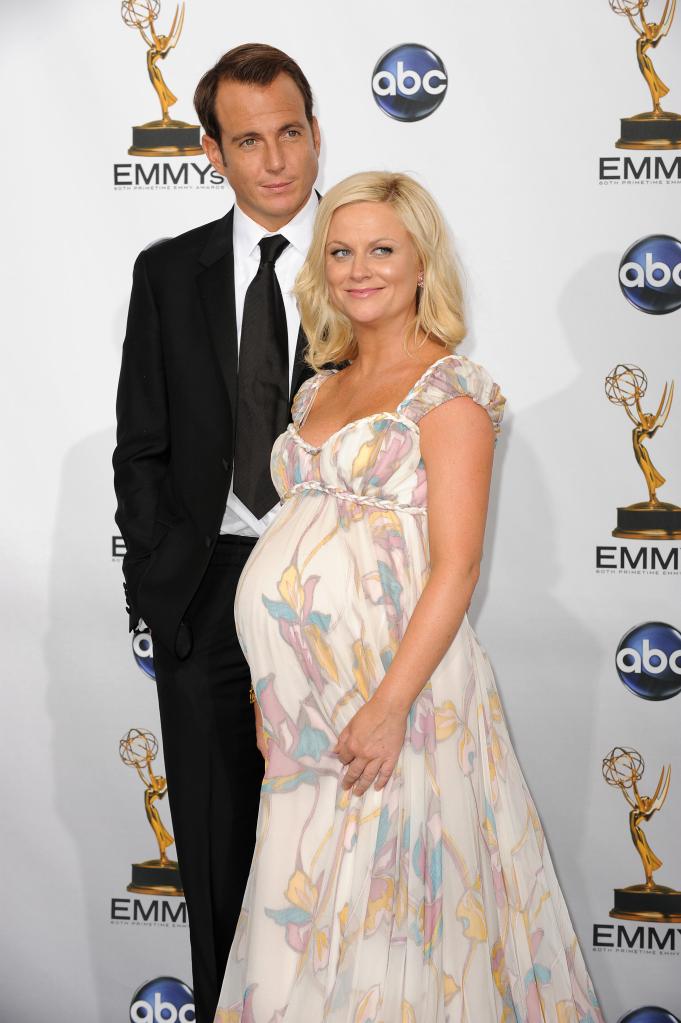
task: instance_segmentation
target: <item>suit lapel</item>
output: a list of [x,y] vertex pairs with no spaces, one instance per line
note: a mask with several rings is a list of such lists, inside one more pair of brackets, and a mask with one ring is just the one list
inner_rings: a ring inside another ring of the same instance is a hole
[[197,275],[197,283],[210,338],[226,389],[233,417],[236,409],[238,354],[234,289],[233,238],[233,209],[217,223],[211,236],[199,259],[202,268]]

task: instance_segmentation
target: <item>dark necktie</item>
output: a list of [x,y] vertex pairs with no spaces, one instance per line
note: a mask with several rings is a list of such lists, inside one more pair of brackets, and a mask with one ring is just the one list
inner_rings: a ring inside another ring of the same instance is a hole
[[275,262],[289,243],[282,235],[262,238],[259,244],[261,256],[259,268],[245,295],[239,351],[238,382],[233,489],[235,494],[259,520],[278,502],[278,495],[271,481],[270,470],[270,455],[275,438],[286,429],[289,419],[288,334],[284,304],[275,271]]

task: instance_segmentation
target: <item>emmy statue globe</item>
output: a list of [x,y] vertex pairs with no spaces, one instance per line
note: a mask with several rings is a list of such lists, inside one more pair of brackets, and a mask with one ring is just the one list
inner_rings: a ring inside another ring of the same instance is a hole
[[669,89],[656,72],[649,51],[657,47],[661,40],[669,33],[675,13],[676,0],[666,0],[659,22],[648,21],[645,12],[650,0],[609,0],[610,6],[615,13],[626,17],[637,35],[636,51],[639,68],[649,88],[652,102],[652,110],[629,117],[621,119],[621,135],[615,147],[626,149],[675,149],[681,147],[681,115],[662,110],[660,100],[669,93]]
[[651,439],[666,423],[672,404],[674,392],[674,382],[669,387],[666,383],[656,413],[642,411],[641,400],[647,391],[647,379],[645,373],[636,365],[618,364],[605,379],[605,390],[609,401],[623,407],[634,426],[632,433],[632,441],[635,458],[645,478],[648,491],[648,500],[617,509],[617,528],[612,531],[612,535],[620,537],[655,539],[676,539],[681,537],[681,507],[674,504],[659,501],[656,492],[665,482],[665,478],[654,466],[644,441]]
[[603,759],[602,770],[604,779],[610,785],[620,788],[630,808],[629,825],[632,840],[642,861],[646,883],[614,890],[614,906],[609,915],[614,918],[638,920],[676,922],[681,920],[681,892],[654,882],[652,874],[662,866],[662,862],[651,849],[642,826],[663,806],[668,794],[671,775],[671,767],[662,768],[654,794],[650,797],[641,795],[637,786],[644,773],[644,760],[636,750],[616,747]]
[[167,791],[166,778],[154,774],[151,764],[158,754],[158,742],[151,731],[133,728],[120,740],[119,753],[124,764],[135,768],[145,787],[144,801],[147,818],[157,840],[159,851],[158,858],[132,864],[132,881],[127,887],[128,891],[150,894],[179,896],[184,895],[177,862],[169,860],[166,850],[175,841],[161,821],[156,802],[164,797]]
[[156,32],[155,22],[160,12],[160,0],[122,0],[121,15],[126,25],[137,29],[148,48],[146,58],[148,74],[161,106],[161,118],[132,128],[133,143],[127,152],[132,155],[163,157],[195,155],[202,153],[199,126],[172,119],[167,111],[178,100],[165,83],[159,64],[178,43],[184,22],[184,3],[176,9],[169,33],[165,36]]

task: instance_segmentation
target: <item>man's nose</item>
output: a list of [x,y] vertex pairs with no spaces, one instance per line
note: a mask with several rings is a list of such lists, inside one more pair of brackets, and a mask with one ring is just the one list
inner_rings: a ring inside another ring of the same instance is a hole
[[267,170],[271,172],[277,172],[282,170],[285,165],[285,160],[282,145],[277,141],[268,141],[265,146],[265,165]]

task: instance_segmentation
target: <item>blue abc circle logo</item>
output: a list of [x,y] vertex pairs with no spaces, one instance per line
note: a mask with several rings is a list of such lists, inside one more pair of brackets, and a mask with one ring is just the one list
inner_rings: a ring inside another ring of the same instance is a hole
[[389,50],[378,61],[372,74],[372,91],[376,102],[383,112],[396,120],[410,122],[421,120],[434,112],[442,102],[447,89],[447,73],[441,58],[429,48],[413,43],[399,45]]
[[133,655],[138,666],[147,676],[153,680],[155,679],[155,673],[153,659],[153,644],[151,634],[148,628],[134,628],[132,639],[132,645]]
[[667,1010],[654,1006],[647,1006],[632,1011],[626,1014],[619,1019],[618,1023],[680,1023],[677,1017]]
[[638,309],[649,314],[662,315],[681,308],[681,242],[672,236],[659,234],[646,237],[637,241],[626,251],[620,263],[619,274],[620,287],[626,298]]
[[616,656],[616,665],[619,678],[632,693],[646,700],[659,701],[670,699],[681,692],[681,633],[675,628],[663,622],[649,622],[637,626],[627,632],[619,643]]
[[192,990],[184,982],[172,977],[159,977],[142,985],[135,993],[130,1006],[130,1023],[195,1023],[195,1012]]

